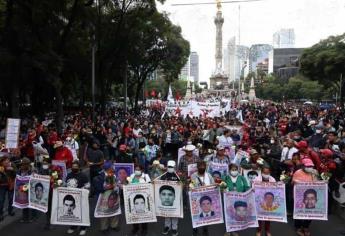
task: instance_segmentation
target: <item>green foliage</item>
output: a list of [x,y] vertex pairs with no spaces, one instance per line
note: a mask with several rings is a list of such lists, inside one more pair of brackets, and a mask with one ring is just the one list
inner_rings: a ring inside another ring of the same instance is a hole
[[326,95],[330,93],[324,93],[324,87],[316,81],[311,81],[301,76],[297,76],[289,79],[288,83],[278,79],[273,76],[268,76],[263,84],[259,85],[256,89],[257,97],[264,99],[270,99],[276,101],[281,101],[284,99],[290,100],[291,99],[302,99],[319,100],[326,97]]

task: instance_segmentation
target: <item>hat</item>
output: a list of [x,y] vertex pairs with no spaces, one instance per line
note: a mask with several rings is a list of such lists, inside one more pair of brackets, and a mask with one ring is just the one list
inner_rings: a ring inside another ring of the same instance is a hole
[[217,150],[224,150],[225,148],[223,145],[219,144],[217,146]]
[[251,149],[250,151],[250,155],[254,155],[259,153],[255,150],[255,149]]
[[186,151],[194,151],[195,150],[195,146],[191,144],[189,144],[185,146],[184,149]]
[[310,120],[308,126],[316,125],[316,121],[315,120],[311,120],[311,122]]
[[121,151],[125,151],[127,148],[128,147],[124,144],[123,144],[119,146],[119,150]]
[[103,165],[103,169],[106,170],[110,169],[112,166],[112,162],[108,160],[109,161],[105,161]]
[[168,167],[175,167],[176,166],[176,162],[172,160],[169,160],[167,164]]
[[29,158],[25,157],[23,159],[22,157],[21,164],[30,164],[31,162]]
[[307,158],[305,158],[301,160],[302,164],[305,166],[309,167],[313,167],[314,165],[314,164],[311,159]]
[[308,145],[306,141],[302,141],[298,142],[295,146],[299,149],[306,148],[308,148]]
[[324,128],[323,125],[316,125],[315,128],[321,130]]
[[56,141],[53,147],[56,148],[63,146],[63,142],[61,141]]
[[321,154],[327,157],[332,157],[333,156],[333,152],[329,149],[321,149],[320,152]]
[[153,165],[159,165],[161,163],[157,160],[154,160],[153,163]]

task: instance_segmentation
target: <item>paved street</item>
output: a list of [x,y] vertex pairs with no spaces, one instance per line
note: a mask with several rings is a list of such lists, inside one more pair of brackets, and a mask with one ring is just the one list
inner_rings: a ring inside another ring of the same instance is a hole
[[[36,221],[30,224],[22,224],[17,220],[0,229],[0,235],[3,236],[24,235],[28,233],[35,234],[31,236],[47,236],[45,235],[56,236],[67,235],[67,226],[52,226],[51,230],[47,231],[43,229],[45,218],[43,214],[41,214],[40,218]],[[345,223],[338,216],[331,215],[328,221],[313,221],[311,227],[311,232],[313,236],[333,236],[340,235],[339,231],[341,230]],[[282,223],[278,223],[272,222],[272,236],[288,236],[295,235],[293,225],[293,223],[290,219],[288,224]],[[192,230],[190,216],[189,214],[185,214],[185,218],[179,222],[179,235],[188,236],[192,235]],[[153,223],[149,224],[149,236],[156,236],[161,235],[162,225],[162,218],[158,218],[158,223]],[[119,233],[111,232],[107,235],[117,235],[130,236],[131,225],[126,225],[124,215],[121,215],[121,229]],[[216,236],[223,235],[225,228],[224,224],[220,224],[209,227],[209,235]],[[99,226],[99,222],[92,217],[92,227],[88,230],[87,235],[100,235]],[[244,231],[239,235],[244,236],[251,236],[255,235],[255,229],[249,229]],[[90,211],[93,213],[94,205],[93,203]],[[76,233],[72,235],[77,235]]]

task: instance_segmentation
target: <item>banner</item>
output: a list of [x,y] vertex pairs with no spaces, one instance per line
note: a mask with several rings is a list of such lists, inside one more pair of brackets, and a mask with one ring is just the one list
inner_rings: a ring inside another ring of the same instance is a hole
[[191,100],[187,102],[170,102],[166,105],[165,114],[169,115],[170,116],[181,116],[186,117],[187,115],[191,117],[197,117],[201,116],[205,118],[206,117],[214,118],[215,117],[220,117],[223,113],[224,115],[224,110],[222,110],[220,102],[198,102]]
[[182,189],[182,185],[180,182],[172,181],[168,181],[154,180],[155,203],[156,216],[169,217],[174,217],[183,218],[183,206]]
[[67,170],[65,161],[56,160],[52,160],[52,167],[57,167],[61,170],[62,174],[62,180],[65,184],[67,175]]
[[134,164],[132,163],[114,163],[114,165],[113,167],[115,172],[116,178],[120,184],[125,184],[127,179],[127,177],[131,177],[129,176],[134,173]]
[[17,148],[18,146],[19,135],[20,129],[20,119],[8,118],[7,121],[6,131],[5,142],[5,148],[9,149],[12,148]]
[[51,224],[60,225],[90,226],[89,207],[89,190],[84,189],[60,187],[53,190],[52,208],[51,217]]
[[192,176],[193,173],[197,172],[197,164],[196,163],[194,164],[189,164],[188,167],[188,177]]
[[206,225],[218,224],[223,223],[223,214],[221,198],[220,191],[218,187],[214,185],[210,186],[206,186],[192,189],[189,193],[190,205],[193,227],[194,228],[200,227]]
[[235,156],[234,162],[232,162],[238,166],[240,166],[240,164],[243,159],[248,159],[249,161],[250,156],[248,152],[242,150],[238,150]]
[[246,179],[249,185],[252,186],[252,184],[255,178],[258,178],[256,177],[261,176],[261,170],[259,169],[255,170],[251,169],[243,169],[243,175]]
[[146,184],[140,184],[124,185],[123,188],[124,200],[126,220],[127,224],[147,223],[152,222],[157,222],[154,203],[154,193],[152,184],[144,183]]
[[208,173],[210,173],[214,179],[217,178],[222,178],[228,175],[229,169],[228,164],[226,164],[216,163],[211,161],[211,162],[208,163]]
[[225,217],[226,231],[231,232],[238,231],[253,227],[258,227],[256,208],[255,203],[254,192],[251,188],[250,190],[244,193],[232,192],[224,192],[224,207]]
[[306,183],[296,183],[294,186],[294,213],[293,218],[296,219],[319,220],[328,220],[328,187],[326,182],[308,182]]
[[29,198],[29,207],[43,212],[46,213],[48,210],[49,193],[50,189],[50,176],[48,175],[39,175],[35,174],[30,178],[29,187],[30,185]]
[[117,190],[108,190],[99,195],[97,203],[95,208],[94,215],[95,218],[99,218],[110,217],[115,216],[121,214],[120,199],[119,191]]
[[255,200],[258,220],[283,222],[287,223],[286,202],[285,188],[285,184],[281,182],[274,183],[266,182],[258,182],[254,181],[253,186],[255,194]]
[[30,176],[24,176],[24,177],[17,175],[15,180],[14,191],[13,202],[13,206],[19,208],[25,208],[29,207],[29,186]]

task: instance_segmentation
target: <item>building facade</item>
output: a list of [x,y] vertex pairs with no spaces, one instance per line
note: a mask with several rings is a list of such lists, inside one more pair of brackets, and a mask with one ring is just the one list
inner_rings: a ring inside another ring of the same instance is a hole
[[199,84],[199,56],[197,52],[191,52],[190,59],[189,57],[190,67],[190,71],[189,75],[194,78],[194,84]]
[[293,48],[295,45],[295,36],[294,29],[290,28],[288,29],[281,29],[273,34],[273,47],[276,48]]
[[269,58],[269,54],[273,49],[273,47],[271,45],[267,44],[255,44],[251,46],[249,50],[249,68],[248,66],[249,72],[257,72],[257,66],[259,63],[263,63],[265,60]]

